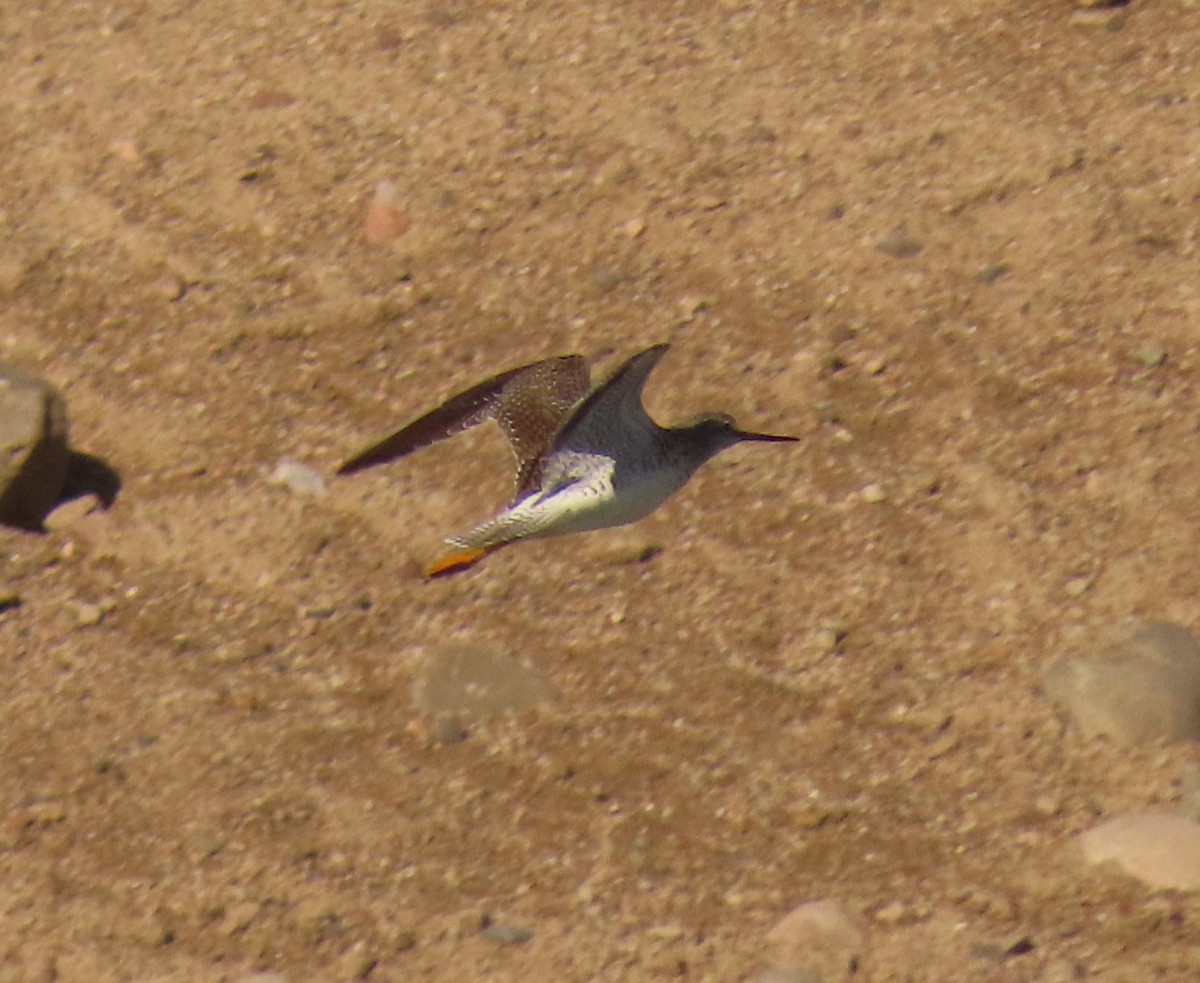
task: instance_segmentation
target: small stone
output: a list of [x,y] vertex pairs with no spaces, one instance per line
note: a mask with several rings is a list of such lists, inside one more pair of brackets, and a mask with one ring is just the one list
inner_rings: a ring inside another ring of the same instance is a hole
[[832,979],[841,979],[856,968],[863,958],[867,938],[864,924],[840,903],[832,900],[819,900],[802,904],[788,914],[768,932],[766,940],[771,949],[771,961],[773,970],[810,972]]
[[621,231],[628,239],[634,239],[640,236],[644,231],[646,227],[645,221],[639,217],[634,217],[625,222],[621,226]]
[[695,202],[697,208],[702,211],[713,211],[721,208],[727,204],[727,199],[716,195],[708,194],[699,196]]
[[527,943],[533,938],[533,931],[514,926],[491,924],[480,931],[481,938],[499,945],[509,946]]
[[1010,274],[1011,268],[1006,264],[995,263],[984,266],[977,275],[977,280],[982,283],[992,283]]
[[479,647],[452,645],[436,649],[421,666],[413,685],[413,700],[420,711],[437,716],[478,715],[487,716],[523,711],[554,698],[555,690],[540,674],[511,657]]
[[1065,709],[1067,714],[1087,736],[1106,735],[1124,744],[1136,744],[1158,739],[1200,739],[1200,643],[1186,628],[1166,622],[1148,622],[1123,641],[1099,650],[1059,659],[1043,673],[1043,686],[1048,696]]
[[166,273],[155,280],[151,286],[151,292],[157,297],[168,302],[174,302],[183,298],[187,291],[187,285],[185,281],[173,273]]
[[1036,797],[1033,804],[1035,812],[1040,815],[1049,817],[1057,815],[1062,811],[1062,801],[1060,797],[1049,794],[1045,794]]
[[876,483],[865,485],[861,492],[863,500],[868,503],[875,504],[883,502],[886,498],[886,494],[882,486]]
[[880,375],[885,371],[887,363],[885,359],[879,355],[866,361],[864,365],[864,370],[871,375]]
[[1193,891],[1200,890],[1200,824],[1181,816],[1162,813],[1142,813],[1120,816],[1087,831],[1079,839],[1086,859],[1093,865],[1112,861],[1128,874],[1154,888]]
[[398,205],[398,190],[396,184],[390,181],[380,181],[376,186],[374,197],[363,220],[363,234],[368,243],[377,245],[392,242],[406,233],[410,225],[408,215]]
[[907,908],[901,901],[893,901],[874,912],[874,918],[881,923],[891,925],[899,923],[907,917],[909,913]]
[[468,733],[457,716],[449,715],[442,715],[436,722],[432,730],[432,736],[437,743],[443,745],[450,745],[460,743],[467,739]]
[[49,800],[34,804],[27,809],[28,822],[44,826],[57,824],[65,821],[67,814],[64,804],[57,800]]
[[327,494],[326,484],[320,473],[310,466],[290,458],[282,458],[267,479],[267,483],[274,486],[285,487],[294,493],[305,497],[322,498]]
[[44,527],[50,531],[61,531],[74,525],[101,506],[100,499],[94,494],[90,493],[58,505],[44,520]]
[[261,110],[266,109],[280,109],[289,107],[297,102],[297,98],[287,91],[273,88],[265,88],[259,90],[249,97],[248,104],[251,109]]
[[876,250],[894,258],[902,259],[915,257],[923,251],[923,245],[911,236],[904,225],[899,225],[894,228],[876,244]]
[[1154,344],[1150,344],[1140,348],[1136,354],[1137,359],[1148,369],[1157,367],[1165,363],[1167,356],[1165,349],[1158,345]]
[[588,545],[588,554],[599,563],[614,566],[627,566],[644,564],[661,554],[665,548],[659,543],[651,541],[636,533],[627,531],[618,533]]
[[971,954],[974,958],[994,962],[1003,962],[1011,958],[1027,954],[1035,949],[1035,944],[1032,938],[1026,935],[1022,935],[1007,943],[982,943],[972,946]]
[[27,529],[42,530],[45,517],[54,506],[63,488],[70,461],[66,404],[56,388],[46,382],[11,367],[0,364],[0,523]]
[[1064,593],[1071,598],[1078,598],[1088,591],[1091,584],[1091,579],[1086,576],[1077,576],[1068,580],[1064,587]]
[[108,150],[112,155],[127,164],[137,165],[142,162],[142,155],[135,141],[128,138],[118,138],[109,143]]
[[99,624],[103,618],[104,612],[99,605],[86,602],[75,602],[74,609],[77,624],[81,627],[90,627]]
[[819,652],[826,653],[836,650],[847,635],[846,630],[835,625],[827,625],[819,628],[812,636],[813,647]]

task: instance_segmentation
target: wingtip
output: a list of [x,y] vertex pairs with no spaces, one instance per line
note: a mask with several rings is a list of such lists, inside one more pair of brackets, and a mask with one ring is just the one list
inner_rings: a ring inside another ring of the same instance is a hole
[[346,476],[362,471],[374,465],[387,462],[390,458],[385,450],[389,441],[382,441],[342,461],[335,470],[335,476]]

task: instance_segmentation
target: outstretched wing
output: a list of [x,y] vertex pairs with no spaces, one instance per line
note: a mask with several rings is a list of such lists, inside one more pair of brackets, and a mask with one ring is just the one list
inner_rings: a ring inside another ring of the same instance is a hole
[[670,347],[666,344],[657,344],[632,356],[582,402],[554,437],[551,449],[612,456],[620,448],[612,446],[631,425],[653,426],[642,405],[642,390],[651,371]]
[[517,459],[516,486],[518,490],[537,487],[536,466],[556,434],[575,408],[589,393],[590,379],[586,359],[575,355],[535,363],[513,377],[506,385],[495,407],[494,416],[510,443]]
[[467,430],[490,419],[495,419],[512,445],[518,464],[518,485],[524,484],[533,466],[571,409],[588,393],[589,377],[586,362],[580,355],[568,355],[549,359],[508,370],[454,396],[437,408],[344,462],[336,472],[341,475],[351,474],[369,467],[398,459],[414,451]]

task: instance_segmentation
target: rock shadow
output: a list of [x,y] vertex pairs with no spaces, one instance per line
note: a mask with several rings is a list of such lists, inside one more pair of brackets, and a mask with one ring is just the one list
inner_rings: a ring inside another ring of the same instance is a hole
[[95,495],[103,508],[107,510],[115,504],[122,487],[122,479],[120,473],[106,461],[100,457],[73,449],[69,455],[67,471],[56,506],[89,494]]

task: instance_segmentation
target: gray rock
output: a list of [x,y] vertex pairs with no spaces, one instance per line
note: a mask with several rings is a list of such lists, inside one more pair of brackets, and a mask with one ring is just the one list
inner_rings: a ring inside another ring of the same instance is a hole
[[894,258],[903,259],[915,257],[923,251],[923,245],[917,240],[912,237],[904,225],[899,225],[893,229],[876,244],[876,250]]
[[830,900],[819,900],[800,905],[787,915],[768,932],[767,939],[773,955],[770,971],[783,978],[781,974],[792,973],[803,979],[806,974],[832,981],[845,978],[859,969],[865,950],[867,935],[861,919],[851,915],[841,903]]
[[1155,888],[1193,891],[1200,890],[1200,824],[1182,816],[1164,813],[1141,813],[1119,816],[1083,833],[1079,840],[1085,857],[1092,864],[1113,862],[1130,875]]
[[523,711],[555,697],[554,687],[538,673],[509,656],[478,647],[454,645],[435,649],[424,662],[414,682],[413,699],[419,710],[435,716],[454,716],[460,714],[487,716]]
[[1152,622],[1141,627],[1126,640],[1099,650],[1059,659],[1043,675],[1043,688],[1054,701],[1063,706],[1072,720],[1088,735],[1107,735],[1119,742],[1131,745],[1158,739],[1200,739],[1200,643],[1190,631],[1168,622]]
[[481,937],[496,944],[508,946],[528,943],[533,937],[533,931],[516,926],[500,925],[489,925],[481,930]]
[[40,530],[45,517],[55,504],[63,488],[69,465],[68,427],[65,401],[56,388],[46,382],[8,366],[0,365],[0,523],[23,528]]

